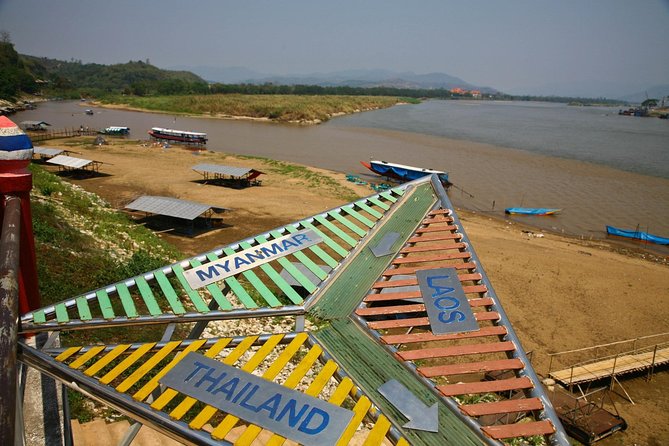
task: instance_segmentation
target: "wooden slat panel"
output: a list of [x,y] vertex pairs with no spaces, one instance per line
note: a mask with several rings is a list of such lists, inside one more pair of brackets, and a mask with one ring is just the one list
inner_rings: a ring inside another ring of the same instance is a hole
[[[328,274],[320,267],[302,252],[298,251],[294,253],[293,252],[293,256],[311,271],[317,277],[321,280],[325,280],[327,278]],[[273,237],[278,238],[283,235],[277,231],[273,231],[270,233]]]
[[84,374],[88,376],[93,376],[96,374],[109,364],[115,359],[127,350],[131,345],[129,344],[122,344],[117,346],[108,353],[101,358],[94,364],[84,371]]
[[[219,309],[224,310],[228,310],[232,309],[232,305],[223,294],[222,292],[216,283],[212,283],[206,286],[206,288],[209,292],[217,304]],[[193,268],[198,267],[202,265],[202,263],[195,259],[191,259],[190,263]]]
[[89,350],[71,363],[68,366],[74,369],[77,369],[83,365],[94,357],[103,350],[104,350],[105,346],[96,346],[89,349]]
[[348,214],[369,228],[373,228],[374,226],[374,222],[363,216],[358,212],[354,209],[352,205],[347,205],[349,206],[343,206],[341,209]]
[[337,446],[345,446],[349,445],[351,440],[367,414],[371,406],[371,402],[368,397],[362,396],[356,403],[353,409],[354,415],[353,417],[337,442]]
[[378,194],[382,197],[394,203],[397,201],[397,198],[393,196],[392,192],[391,191],[388,191]]
[[460,409],[470,416],[480,416],[498,414],[521,412],[526,412],[536,410],[543,410],[544,407],[542,401],[538,398],[524,398],[520,399],[507,400],[485,403],[480,403],[460,406]]
[[398,305],[378,307],[373,307],[359,308],[356,310],[356,314],[362,317],[376,316],[381,315],[391,315],[425,311],[425,306],[422,304],[413,304],[409,305]]
[[319,222],[321,225],[329,230],[351,247],[356,247],[357,241],[343,231],[331,222],[321,215],[315,216],[315,220]]
[[433,215],[429,218],[427,218],[422,221],[422,224],[427,225],[437,223],[451,223],[453,222],[453,218],[449,216],[439,215]]
[[436,225],[434,226],[430,226],[422,228],[418,228],[415,233],[418,234],[432,233],[445,232],[457,231],[458,227],[454,225]]
[[397,335],[389,335],[381,336],[382,342],[392,345],[397,344],[419,343],[437,341],[445,341],[463,339],[476,337],[495,336],[503,336],[507,334],[507,329],[503,326],[493,326],[491,327],[482,327],[480,330],[472,332],[437,335],[436,335],[431,332],[403,334]]
[[348,254],[348,250],[345,249],[331,238],[317,228],[312,223],[306,222],[302,222],[302,225],[307,228],[311,229],[315,232],[322,238],[324,243],[331,249],[335,252],[342,257],[346,257]]
[[[258,277],[253,270],[248,270],[241,273],[249,282],[259,293],[261,296],[270,307],[277,307],[282,305],[281,303],[274,294]],[[237,252],[230,248],[224,248],[223,251],[226,255],[233,255]]]
[[67,308],[63,303],[60,303],[55,305],[55,309],[56,319],[59,323],[65,323],[70,321],[68,313]]
[[412,361],[430,358],[441,358],[455,356],[504,352],[515,350],[515,345],[509,341],[492,343],[461,345],[455,346],[402,351],[396,353],[399,358],[406,361]]
[[[387,270],[383,272],[382,276],[407,275],[411,275],[416,273],[416,271],[430,269],[432,267],[424,265],[419,267],[404,267],[392,268]],[[442,268],[450,267],[454,268],[458,270],[473,270],[478,266],[473,262],[465,262],[463,263],[458,263],[445,265],[441,265]]]
[[329,215],[345,226],[359,236],[362,237],[366,236],[367,231],[361,228],[355,224],[350,220],[346,218],[340,214],[341,210],[330,211]]
[[210,311],[207,305],[197,291],[193,290],[183,275],[184,271],[180,265],[174,265],[172,269],[178,281],[186,293],[193,304],[196,310],[201,313],[207,313]]
[[364,442],[362,446],[373,446],[382,445],[391,426],[390,422],[384,415],[380,415],[377,420]]
[[532,383],[529,378],[525,377],[515,378],[466,383],[460,383],[437,386],[437,389],[445,396],[449,397],[459,395],[484,393],[497,392],[502,392],[514,390],[528,389],[533,387]]
[[368,197],[368,201],[384,210],[389,210],[390,208],[391,207],[377,198],[372,196],[373,197]]
[[162,314],[162,311],[159,306],[151,289],[146,280],[143,276],[139,276],[134,279],[136,285],[149,312],[153,316],[157,316]]
[[439,209],[431,210],[428,215],[449,215],[452,213],[451,209],[444,209],[443,208]]
[[156,343],[148,343],[141,346],[110,371],[99,379],[102,384],[108,384],[112,381],[119,375],[125,371],[141,357],[153,347]]
[[165,274],[162,270],[158,270],[154,272],[154,276],[163,293],[164,296],[167,300],[174,314],[178,314],[177,315],[186,313],[184,308],[173,288],[171,284]]
[[[380,289],[394,287],[407,286],[418,285],[417,277],[412,277],[412,278],[396,280],[385,280],[379,281],[373,284],[371,288]],[[481,274],[477,273],[471,274],[459,274],[458,278],[460,282],[481,280],[482,278]]]
[[124,393],[142,378],[148,374],[153,368],[176,348],[181,344],[181,341],[173,341],[168,343],[155,353],[148,359],[142,363],[140,367],[136,369],[133,373],[120,383],[116,388],[117,391]]
[[354,204],[364,211],[375,218],[379,219],[383,217],[383,214],[377,211],[370,206],[364,201],[358,201]]
[[527,437],[537,435],[548,435],[555,432],[554,426],[547,420],[543,420],[541,421],[529,422],[506,425],[499,425],[482,427],[482,430],[491,437],[497,439],[501,439],[519,437]]
[[408,246],[401,249],[400,252],[401,254],[405,254],[413,252],[426,252],[446,250],[464,249],[468,246],[462,242],[454,242],[446,244],[442,243],[438,243],[427,245],[423,244],[416,246]]
[[425,377],[445,376],[463,374],[482,373],[491,371],[523,369],[524,365],[520,359],[514,358],[491,361],[485,361],[457,364],[452,364],[427,367],[421,367],[417,370]]
[[118,295],[120,299],[125,312],[128,318],[133,318],[138,317],[137,310],[135,306],[134,301],[125,283],[117,283],[116,286],[116,290]]
[[[273,283],[277,285],[290,301],[295,304],[299,304],[303,301],[301,297],[280,275],[269,263],[260,264],[260,269],[264,272]],[[248,249],[253,246],[247,242],[243,242],[239,245],[244,249]]]
[[[317,287],[299,270],[287,259],[284,257],[280,257],[277,261],[285,270],[287,272],[300,283],[300,285],[306,289],[311,294]],[[259,243],[263,243],[268,242],[266,238],[262,236],[255,237]],[[302,298],[298,295],[299,300],[293,302],[297,304],[302,303]]]
[[46,321],[46,316],[44,311],[42,310],[38,310],[33,313],[33,321],[35,325],[44,324]]
[[430,242],[448,240],[458,240],[462,238],[462,234],[456,233],[449,233],[443,232],[445,233],[426,235],[413,237],[408,240],[408,243],[413,243]]
[[[367,322],[369,328],[378,330],[383,329],[423,326],[430,326],[429,318],[425,317],[423,318],[411,318],[399,320],[371,321]],[[500,315],[496,312],[478,312],[474,314],[476,321],[491,320],[498,320]]]
[[[317,245],[314,245],[307,248],[312,252],[328,265],[329,267],[333,269],[338,266],[338,262],[334,259],[321,248]],[[298,231],[298,229],[292,226],[287,226],[286,230],[291,233],[294,233]]]
[[78,313],[81,320],[84,321],[92,319],[92,317],[88,303],[88,302],[85,296],[80,296],[75,299]]
[[436,262],[445,260],[462,259],[466,259],[471,258],[471,254],[467,252],[460,252],[456,253],[442,253],[434,255],[416,256],[417,255],[411,256],[395,258],[392,262],[394,265],[415,263]]
[[98,304],[102,313],[103,318],[108,319],[114,319],[115,316],[111,302],[107,293],[105,290],[98,290],[96,293]]

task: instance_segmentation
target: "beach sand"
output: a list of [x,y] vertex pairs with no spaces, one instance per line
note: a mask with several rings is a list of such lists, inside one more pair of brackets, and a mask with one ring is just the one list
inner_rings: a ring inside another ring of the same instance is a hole
[[[535,369],[541,375],[547,375],[551,353],[646,336],[669,331],[669,267],[666,259],[648,256],[641,250],[622,249],[608,241],[586,241],[543,232],[538,229],[479,213],[457,209],[458,213],[488,276],[526,351],[530,352]],[[150,145],[145,147],[136,142],[111,139],[111,145],[66,147],[61,141],[50,141],[49,145],[79,152],[75,156],[102,162],[99,177],[71,181],[87,190],[96,193],[119,209],[139,195],[164,195],[233,209],[223,214],[224,227],[192,238],[165,233],[159,235],[179,247],[187,255],[199,254],[343,204],[343,200],[334,194],[334,186],[314,185],[306,180],[276,173],[265,160],[237,157],[217,152],[195,152],[176,147],[165,149]],[[617,409],[629,424],[628,430],[597,443],[601,445],[669,445],[669,374],[665,369],[654,374],[652,381],[646,382],[645,375],[621,380],[636,404],[632,405],[617,394],[612,394]],[[237,189],[200,184],[201,175],[190,168],[199,162],[250,167],[267,173],[261,176],[262,186]],[[335,180],[339,191],[347,189],[360,197],[374,192],[367,186],[359,186],[347,181],[344,174],[320,169],[312,169]],[[559,357],[553,363],[554,370],[588,358],[588,354]],[[667,342],[669,335],[655,340]],[[56,167],[48,166],[48,170],[57,171]]]

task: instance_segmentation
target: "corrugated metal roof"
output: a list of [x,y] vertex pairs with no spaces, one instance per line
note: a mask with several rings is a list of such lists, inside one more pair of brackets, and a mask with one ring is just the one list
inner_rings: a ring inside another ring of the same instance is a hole
[[50,156],[55,156],[60,154],[64,152],[64,150],[60,149],[44,147],[35,147],[33,148],[34,154],[36,154]]
[[151,196],[143,196],[126,205],[126,209],[157,214],[190,220],[193,220],[211,208],[219,212],[228,209],[220,207],[184,200],[169,197]]
[[72,168],[79,169],[84,167],[88,165],[94,161],[63,155],[58,155],[46,161],[49,163],[67,167]]
[[255,169],[248,168],[229,166],[213,164],[198,164],[191,169],[198,171],[213,173],[224,175],[229,175],[235,177],[242,177],[250,172]]

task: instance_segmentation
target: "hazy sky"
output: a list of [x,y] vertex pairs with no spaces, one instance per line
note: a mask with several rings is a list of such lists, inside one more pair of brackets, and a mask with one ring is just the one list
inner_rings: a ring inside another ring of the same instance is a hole
[[551,93],[557,88],[641,89],[669,82],[669,0],[480,0],[460,1],[434,0],[346,0],[328,1],[310,0],[256,1],[195,0],[187,1],[165,0],[0,0],[0,29],[9,32],[17,50],[24,54],[107,64],[149,59],[152,64],[164,68],[180,65],[242,67],[269,74],[303,74],[358,69],[386,69],[419,73],[444,72],[469,82],[511,92]]

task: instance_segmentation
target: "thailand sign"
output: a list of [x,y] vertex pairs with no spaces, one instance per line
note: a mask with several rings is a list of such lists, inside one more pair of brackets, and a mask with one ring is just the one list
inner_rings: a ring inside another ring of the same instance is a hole
[[275,383],[225,364],[197,353],[190,352],[164,376],[159,380],[162,384],[246,421],[259,426],[304,445],[323,446],[335,445],[355,414],[351,411]]
[[416,272],[421,293],[430,323],[431,329],[434,334],[443,334],[474,331],[478,331],[479,327],[460,282],[455,268],[440,268],[428,270],[420,270]]
[[305,229],[270,241],[216,260],[207,263],[184,272],[185,277],[191,288],[196,289],[237,274],[285,256],[321,242],[322,238],[314,231],[310,229]]

